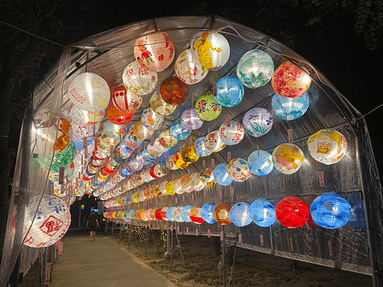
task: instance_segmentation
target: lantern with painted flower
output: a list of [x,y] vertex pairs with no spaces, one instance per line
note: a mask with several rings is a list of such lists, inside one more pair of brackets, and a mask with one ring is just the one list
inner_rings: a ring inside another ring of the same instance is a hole
[[284,143],[276,147],[273,152],[272,156],[275,168],[280,172],[286,174],[290,174],[294,173],[299,170],[303,163],[304,155],[301,149],[297,146],[293,144],[288,143]]
[[169,129],[162,132],[161,133],[158,137],[159,144],[163,147],[168,149],[176,145],[178,141],[172,134],[170,129]]
[[214,178],[214,169],[212,168],[206,168],[201,171],[200,176],[201,181],[208,187],[211,187],[215,185],[216,183],[215,179]]
[[182,118],[180,118],[173,122],[170,128],[170,131],[173,136],[174,137],[178,140],[184,140],[188,138],[191,134],[191,130],[185,128],[182,123]]
[[242,182],[246,180],[250,177],[250,170],[249,168],[246,160],[239,158],[235,158],[230,161],[228,165],[227,171],[232,180],[236,182]]
[[154,112],[151,108],[146,108],[141,114],[141,121],[143,125],[147,128],[149,128],[155,130],[161,128],[163,124],[164,117],[161,115]]
[[214,120],[220,116],[222,110],[222,106],[216,101],[213,94],[209,93],[200,97],[199,97],[196,103],[195,108],[198,115],[202,120],[206,121],[210,121]]
[[264,135],[270,131],[273,125],[273,119],[271,113],[267,110],[263,108],[257,107],[251,109],[247,111],[243,118],[243,126],[247,132],[251,135],[255,137],[260,137]]
[[158,80],[158,76],[156,72],[152,72],[146,69],[140,65],[135,61],[127,66],[124,70],[122,77],[123,82],[127,89],[131,94],[144,95],[151,93],[156,87]]
[[231,122],[226,122],[221,125],[219,129],[219,135],[222,142],[227,145],[235,145],[241,142],[244,136],[244,129],[240,123],[236,121],[229,121]]
[[118,85],[114,90],[112,94],[112,102],[116,108],[123,112],[127,113],[131,113],[134,112],[140,108],[142,103],[142,98],[140,95],[131,93],[126,89],[125,85]]
[[296,98],[291,98],[280,96],[275,94],[272,99],[272,106],[274,111],[277,116],[283,120],[288,121],[295,120],[299,118],[305,114],[308,109],[309,105],[309,97],[306,92],[303,96]]
[[179,56],[175,63],[174,69],[178,77],[184,82],[189,85],[195,84],[203,80],[206,76],[208,72],[208,69],[202,66],[198,60],[192,53],[190,49],[188,49],[183,52]]
[[297,197],[292,196],[283,199],[277,204],[276,209],[276,216],[279,222],[283,225],[288,228],[298,228],[303,226],[308,221],[310,213],[308,207],[304,201]]
[[151,97],[150,102],[150,106],[153,111],[158,114],[163,116],[172,114],[175,111],[176,107],[176,106],[169,104],[162,99],[161,95],[160,95],[155,92],[154,92]]
[[244,89],[243,85],[237,78],[230,76],[220,78],[217,82],[217,88],[215,98],[218,103],[222,106],[227,107],[234,107],[241,103],[243,99],[244,95]]
[[177,77],[169,77],[162,82],[160,88],[160,94],[163,100],[167,103],[174,106],[179,106],[183,104],[187,99],[189,94],[188,91],[187,85],[183,82]]
[[193,107],[191,108],[189,108],[184,111],[181,116],[182,120],[182,123],[183,127],[189,130],[196,130],[202,127],[202,126],[204,122],[198,115],[195,108]]
[[206,135],[204,142],[204,144],[205,148],[213,152],[218,152],[225,148],[226,146],[227,145],[223,143],[219,135],[219,130],[215,130],[217,131],[213,131]]

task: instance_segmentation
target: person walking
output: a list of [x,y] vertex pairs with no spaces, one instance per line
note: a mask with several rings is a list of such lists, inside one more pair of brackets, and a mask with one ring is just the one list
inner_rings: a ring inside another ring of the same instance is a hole
[[94,241],[95,239],[96,230],[99,226],[99,221],[98,223],[97,214],[96,216],[95,211],[91,211],[93,212],[89,215],[86,225],[88,227],[89,227],[91,241]]

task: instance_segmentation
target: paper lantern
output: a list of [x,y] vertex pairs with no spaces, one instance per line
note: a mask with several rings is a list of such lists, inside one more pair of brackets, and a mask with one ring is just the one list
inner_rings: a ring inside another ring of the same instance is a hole
[[175,49],[174,44],[168,34],[164,32],[147,32],[147,35],[144,35],[136,40],[134,48],[134,56],[137,62],[146,70],[154,72],[160,72],[166,69],[172,62],[174,58],[175,53]]
[[172,155],[168,157],[167,157],[166,161],[167,167],[171,170],[177,170],[178,168],[175,163],[174,156],[176,155]]
[[231,184],[233,181],[228,172],[228,164],[222,163],[220,164],[219,164],[215,167],[213,172],[214,178],[215,181],[219,184],[223,186],[227,186]]
[[174,164],[180,169],[185,169],[190,163],[191,162],[187,162],[183,159],[182,154],[183,153],[179,152],[175,154],[173,158]]
[[206,204],[201,207],[200,215],[201,213],[201,218],[206,222],[210,224],[214,224],[216,221],[216,219],[214,217],[214,211],[215,205],[213,204]]
[[254,201],[253,201],[251,205],[250,206],[250,216],[253,222],[257,225],[263,227],[268,227],[272,225],[276,220],[276,213],[275,208],[270,202],[265,199],[258,199]]
[[212,151],[206,148],[204,141],[205,141],[205,137],[203,136],[204,137],[199,137],[193,144],[196,150],[196,154],[200,157],[204,157],[209,156],[212,152]]
[[242,182],[246,180],[250,177],[250,169],[249,169],[247,161],[243,159],[239,158],[235,158],[230,161],[228,165],[227,171],[232,180],[236,182]]
[[175,63],[174,69],[178,77],[184,82],[189,85],[195,84],[203,80],[206,76],[209,70],[201,65],[197,58],[193,56],[193,55],[190,49],[188,49],[183,52],[179,56]]
[[168,167],[166,161],[163,161],[159,164],[162,172],[162,174],[166,175],[170,173],[171,171]]
[[301,149],[297,146],[293,144],[286,143],[278,146],[273,150],[272,156],[274,163],[275,168],[280,172],[286,174],[290,174],[294,173],[299,170],[299,169],[303,163],[304,155]]
[[311,79],[308,75],[295,65],[289,61],[282,64],[275,70],[271,80],[273,89],[277,95],[286,97],[295,98],[300,97],[306,93],[309,88],[311,83]]
[[249,156],[247,161],[248,163],[249,168],[252,173],[258,176],[264,176],[268,174],[273,170],[274,166],[273,162],[272,155],[266,151],[261,150],[257,150],[257,151],[252,152]]
[[144,95],[151,93],[156,87],[158,80],[158,76],[156,72],[152,72],[146,69],[140,65],[135,61],[127,66],[124,70],[122,77],[123,82],[127,89],[131,94]]
[[117,125],[122,125],[130,123],[134,116],[134,112],[127,113],[123,112],[115,107],[113,103],[111,103],[108,108],[107,111],[107,116],[109,120],[113,123]]
[[198,115],[195,108],[193,107],[191,108],[189,108],[184,111],[181,116],[182,120],[182,123],[183,127],[189,130],[196,130],[202,127],[202,126],[204,122]]
[[60,152],[59,152],[55,154],[51,165],[51,169],[57,172],[59,171],[60,167],[64,167],[65,168],[69,166],[73,161],[76,155],[77,149],[76,151],[76,146],[72,141],[67,147]]
[[218,33],[203,32],[199,32],[192,38],[190,46],[192,50],[193,55],[197,56],[199,61],[204,67],[208,69],[217,70],[223,67],[227,62],[229,58],[230,54],[230,46],[228,42],[225,37]]
[[184,222],[184,220],[182,218],[182,213],[183,207],[179,206],[175,208],[173,212],[173,219],[174,217],[175,221],[180,222]]
[[125,85],[118,85],[114,90],[112,94],[112,102],[115,107],[119,110],[125,113],[131,113],[136,111],[141,107],[142,103],[142,98],[140,95],[131,93],[126,89]]
[[72,135],[72,127],[69,121],[65,117],[61,117],[59,123],[59,127],[57,133],[57,137],[56,141],[55,150],[56,152],[60,152],[66,148],[71,141]]
[[74,105],[73,106],[70,111],[68,116],[71,120],[72,124],[74,122],[78,124],[80,126],[84,126],[92,124],[99,122],[103,119],[105,115],[105,111],[103,110],[96,112],[83,110]]
[[110,92],[109,87],[106,81],[101,77],[95,74],[91,73],[82,73],[73,80],[69,87],[68,92],[69,97],[72,102],[80,109],[92,112],[98,112],[104,110],[108,106],[110,99]]
[[276,209],[276,216],[279,222],[283,225],[288,228],[298,228],[303,226],[308,221],[310,213],[308,208],[305,202],[297,197],[291,196],[293,197],[288,197],[283,199],[277,204]]
[[266,52],[256,49],[247,52],[242,56],[238,62],[236,71],[238,79],[247,87],[253,89],[261,87],[265,85],[269,82],[272,77],[274,70],[274,63],[272,59]]
[[160,162],[159,164],[157,164],[151,167],[149,171],[150,176],[154,179],[162,177],[165,175],[162,171],[161,164]]
[[168,195],[174,195],[175,193],[175,191],[173,187],[174,181],[170,181],[166,184],[165,189]]
[[317,132],[311,136],[308,140],[308,149],[311,156],[317,161],[324,164],[329,165],[336,163],[343,158],[347,151],[347,140],[342,134],[335,130],[331,129],[324,129]]
[[336,229],[342,227],[347,223],[350,218],[351,214],[351,206],[349,202],[341,196],[335,193],[329,193],[318,196],[312,203],[310,211],[312,217],[316,224],[324,228],[332,229]]
[[188,138],[191,134],[191,130],[185,129],[182,123],[182,119],[177,119],[177,120],[173,122],[170,128],[170,131],[173,137],[174,137],[178,140],[184,140]]
[[187,146],[183,148],[181,152],[183,160],[188,163],[196,162],[199,158],[198,154],[197,156],[197,151],[194,146],[194,145],[190,146]]
[[235,145],[239,143],[243,140],[244,134],[244,129],[240,123],[236,121],[229,121],[231,122],[226,122],[221,125],[219,129],[219,135],[222,142],[227,145]]
[[169,115],[175,111],[176,107],[176,106],[167,103],[162,99],[161,95],[160,95],[155,92],[154,92],[150,100],[150,106],[153,111],[158,114],[163,116],[168,115]]
[[[105,135],[114,139],[121,139],[125,134],[125,125],[117,125],[108,120],[104,122],[103,126],[103,130],[105,133]],[[107,142],[105,141],[104,141],[105,143]]]
[[184,175],[181,179],[181,184],[182,190],[186,193],[190,193],[194,190],[193,189],[191,185],[191,177],[188,175]]
[[173,206],[171,208],[170,206],[166,213],[166,218],[170,221],[175,221],[175,219],[173,215],[173,213],[176,208],[177,207]]
[[133,171],[137,171],[142,169],[143,165],[143,164],[137,161],[133,160],[128,163],[129,168]]
[[245,202],[239,202],[235,204],[234,204],[231,209],[229,215],[230,219],[234,225],[238,226],[239,227],[243,227],[249,225],[252,221],[251,217],[250,216],[250,205]]
[[203,218],[201,216],[201,206],[193,206],[190,211],[190,217],[191,221],[197,224],[201,224],[205,222]]
[[23,230],[25,239],[23,243],[28,246],[38,248],[51,246],[65,235],[71,223],[71,218],[70,209],[64,201],[55,196],[44,195],[42,196],[36,196],[31,199],[25,209],[24,227]]
[[94,134],[96,134],[100,126],[100,124],[99,123],[91,124],[84,126],[80,126],[76,123],[74,122],[73,121],[72,126],[73,135],[82,140],[85,137],[93,137]]
[[217,82],[217,89],[215,97],[216,101],[222,106],[227,107],[234,107],[241,103],[243,99],[244,95],[244,88],[241,82],[237,78],[229,76],[220,78]]
[[156,218],[157,220],[161,220],[168,221],[167,217],[166,216],[167,210],[168,212],[169,207],[163,207],[156,210]]
[[219,134],[219,130],[218,130],[210,132],[205,138],[204,143],[205,148],[213,152],[218,152],[225,148],[226,145],[222,142],[220,137]]
[[191,174],[190,179],[191,188],[196,191],[198,191],[202,190],[205,186],[201,179],[200,174],[199,172],[195,172]]
[[202,170],[200,174],[200,177],[201,181],[209,187],[215,186],[216,182],[214,179],[214,169],[210,168],[205,168],[207,169]]
[[246,112],[245,116],[243,118],[243,126],[245,129],[251,136],[256,137],[260,137],[264,135],[270,131],[273,125],[273,119],[271,113],[267,110],[263,108],[255,107],[257,108],[253,108]]
[[161,115],[156,113],[150,108],[146,109],[141,113],[141,121],[143,125],[147,128],[149,128],[155,130],[161,128],[163,124],[164,117]]
[[160,94],[163,100],[167,103],[174,106],[179,106],[183,104],[187,99],[189,94],[188,91],[187,85],[183,82],[177,77],[169,77],[163,81],[160,87]]
[[142,122],[143,121],[139,121],[135,123],[134,128],[134,132],[138,140],[142,141],[149,138],[153,136],[154,132],[154,130],[150,128],[145,127]]
[[197,113],[200,118],[205,121],[210,121],[214,120],[220,116],[222,110],[222,106],[215,100],[214,95],[209,93],[198,98],[197,103],[196,101],[195,108]]
[[307,93],[302,96],[297,98],[291,98],[280,96],[275,94],[272,99],[272,106],[275,114],[283,120],[288,121],[295,120],[299,118],[305,114],[309,106],[309,97]]
[[176,145],[178,141],[172,134],[170,130],[171,129],[169,129],[162,132],[161,133],[158,137],[159,144],[163,147],[168,149]]
[[152,209],[148,209],[147,211],[146,209],[145,216],[148,221],[155,220],[153,219],[156,219],[151,217],[151,213]]
[[219,203],[219,204],[215,206],[214,211],[213,213],[217,223],[221,225],[227,225],[231,223],[233,223],[232,222],[229,215],[230,214],[231,206],[230,204],[226,203]]
[[182,220],[185,222],[192,222],[192,221],[190,217],[190,212],[193,207],[192,205],[188,205],[188,206],[183,207],[181,215]]

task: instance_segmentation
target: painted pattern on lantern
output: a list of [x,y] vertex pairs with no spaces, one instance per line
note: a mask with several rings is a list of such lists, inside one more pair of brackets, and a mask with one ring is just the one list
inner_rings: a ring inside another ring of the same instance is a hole
[[188,91],[187,85],[183,82],[177,77],[169,77],[162,82],[160,88],[160,94],[163,100],[167,103],[171,105],[178,106],[182,105],[187,99],[189,94]]
[[162,147],[166,148],[170,148],[176,145],[178,141],[173,135],[172,135],[170,130],[166,130],[162,132],[158,137],[159,142]]
[[177,107],[173,105],[169,104],[164,101],[160,95],[155,92],[154,92],[150,100],[150,106],[153,111],[158,114],[163,116],[172,114],[175,110]]
[[223,186],[229,186],[233,181],[228,172],[228,164],[222,163],[216,166],[213,171],[214,179],[217,183]]
[[288,228],[297,228],[301,227],[306,224],[309,218],[310,213],[308,207],[304,201],[297,197],[292,196],[283,199],[277,204],[276,209],[276,216],[279,222],[283,225]]
[[252,221],[251,217],[250,216],[250,205],[245,202],[239,202],[235,204],[234,204],[231,209],[229,215],[230,219],[234,225],[238,226],[239,227],[243,227],[249,225]]
[[225,107],[234,107],[241,103],[243,99],[244,95],[244,88],[241,82],[237,78],[230,76],[220,78],[217,82],[217,92],[215,96],[216,101],[221,105]]
[[219,131],[219,135],[222,142],[227,145],[235,145],[241,142],[244,136],[244,129],[240,123],[236,121],[230,121],[230,123],[226,122],[221,125]]
[[190,49],[188,49],[182,52],[176,61],[174,68],[175,72],[176,72],[178,77],[184,82],[189,85],[195,84],[203,80],[206,76],[209,70],[201,65],[197,58],[193,56],[193,55]]
[[204,122],[198,115],[195,108],[193,107],[191,108],[189,108],[184,111],[181,116],[182,120],[182,124],[186,129],[191,130],[195,130],[201,128]]
[[[111,103],[107,109],[107,116],[109,120],[113,123],[117,125],[121,125],[128,124],[132,120],[134,116],[134,112],[127,113],[123,112],[115,107],[113,103]],[[95,131],[96,131],[99,129],[97,128]]]
[[246,112],[245,116],[243,118],[243,126],[247,132],[251,135],[255,137],[260,137],[264,135],[270,131],[273,125],[273,119],[271,113],[267,110],[263,108],[256,107]]
[[193,222],[197,224],[201,224],[205,222],[203,218],[201,216],[201,206],[193,206],[190,211],[190,218],[192,221]]
[[249,168],[246,160],[239,158],[235,159],[233,159],[229,162],[228,167],[228,173],[231,178],[236,182],[242,182],[247,180],[250,176],[250,170]]
[[129,92],[133,94],[144,95],[151,93],[156,87],[158,80],[158,76],[156,72],[152,72],[139,65],[135,60],[127,66],[124,70],[122,77],[123,82]]
[[200,137],[192,144],[195,146],[196,152],[199,157],[204,157],[209,156],[212,152],[211,150],[207,149],[204,142],[205,142],[205,136],[201,137]]
[[251,153],[248,158],[248,164],[250,171],[254,174],[258,176],[263,176],[268,174],[273,170],[274,166],[273,162],[272,155],[266,151],[260,150],[258,150]]
[[308,109],[309,105],[309,97],[306,92],[303,96],[296,98],[290,98],[279,96],[275,94],[272,99],[272,106],[274,111],[277,116],[283,120],[288,121],[295,120],[299,118],[305,114]]
[[290,174],[294,173],[299,170],[299,169],[303,163],[304,155],[301,149],[297,146],[293,144],[286,143],[278,146],[273,150],[272,156],[274,163],[275,168],[280,172],[286,174]]
[[213,94],[207,94],[198,98],[195,107],[197,113],[200,118],[205,121],[210,121],[214,120],[219,117],[220,113],[221,115],[222,107],[215,99]]
[[258,199],[254,201],[253,201],[251,205],[250,206],[250,218],[251,216],[253,222],[259,226],[264,227],[268,227],[272,225],[276,220],[276,213],[275,208],[268,200],[264,199]]
[[219,203],[219,204],[215,206],[213,213],[217,223],[221,225],[227,225],[231,223],[233,223],[232,222],[229,215],[230,214],[231,206],[230,204],[226,203]]
[[156,113],[150,108],[148,108],[143,111],[141,115],[141,121],[146,128],[150,128],[154,130],[161,128],[163,124],[164,117],[161,115]]
[[142,98],[140,95],[131,93],[126,89],[125,85],[118,85],[113,92],[112,97],[112,102],[114,106],[118,109],[123,112],[128,113],[134,112],[140,108],[142,104]]
[[219,135],[219,131],[217,130],[218,131],[213,131],[208,134],[205,138],[204,143],[205,148],[213,152],[218,152],[225,148],[226,145],[223,143]]
[[213,204],[206,204],[202,206],[201,211],[201,216],[205,221],[206,222],[210,224],[213,224],[217,221],[216,220],[214,217],[214,211],[215,205]]
[[191,134],[191,130],[185,128],[182,123],[182,118],[180,118],[173,122],[170,128],[171,134],[178,140],[184,140],[188,138]]

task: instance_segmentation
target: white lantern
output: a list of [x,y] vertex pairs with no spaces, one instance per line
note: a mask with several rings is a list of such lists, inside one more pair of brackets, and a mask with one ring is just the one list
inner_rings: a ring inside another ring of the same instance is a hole
[[174,68],[177,75],[182,81],[189,85],[195,84],[203,80],[206,76],[209,70],[201,65],[201,64],[198,60],[198,58],[194,57],[190,49],[188,49],[182,52],[176,61]]
[[156,72],[149,71],[140,65],[135,61],[127,66],[124,70],[122,77],[123,82],[129,92],[133,94],[143,95],[151,93],[156,87],[158,80],[158,76]]

